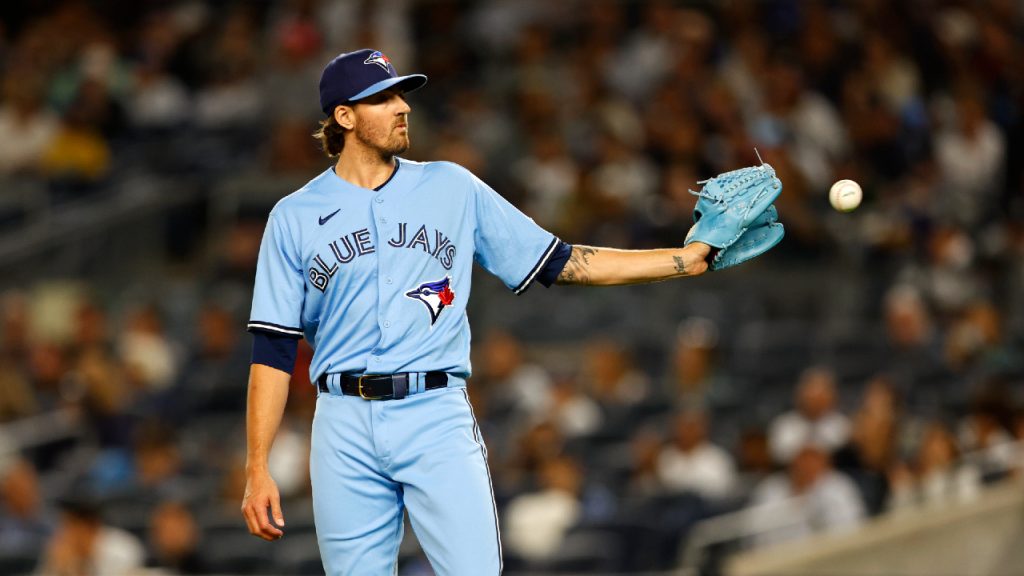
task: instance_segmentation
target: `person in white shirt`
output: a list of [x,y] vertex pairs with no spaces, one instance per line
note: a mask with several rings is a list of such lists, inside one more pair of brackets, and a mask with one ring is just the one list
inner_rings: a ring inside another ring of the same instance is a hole
[[730,454],[725,450],[709,441],[707,435],[708,420],[706,414],[696,411],[683,411],[676,417],[673,441],[663,449],[657,458],[657,474],[661,485],[671,492],[693,492],[707,499],[720,499],[731,495],[736,482],[736,466]]
[[565,457],[557,457],[545,463],[540,473],[541,490],[517,496],[509,503],[503,525],[503,540],[509,549],[530,560],[541,560],[551,558],[559,548],[568,529],[579,519],[581,512],[580,494],[582,482],[581,472],[575,462]]
[[753,541],[755,547],[802,539],[817,533],[834,533],[852,530],[861,525],[866,516],[864,504],[856,486],[848,477],[832,468],[828,453],[819,446],[807,444],[798,451],[786,472],[780,472],[768,477],[755,488],[751,498],[751,524],[758,529]]
[[49,543],[38,574],[48,576],[130,576],[144,567],[145,557],[145,548],[138,538],[128,532],[102,523],[98,504],[83,498],[63,501],[61,523]]
[[789,464],[802,447],[813,443],[830,454],[847,443],[850,433],[850,423],[847,417],[836,409],[836,385],[834,372],[824,367],[811,367],[804,371],[798,383],[796,399],[796,409],[778,416],[772,421],[769,432],[769,442],[773,458],[780,464]]

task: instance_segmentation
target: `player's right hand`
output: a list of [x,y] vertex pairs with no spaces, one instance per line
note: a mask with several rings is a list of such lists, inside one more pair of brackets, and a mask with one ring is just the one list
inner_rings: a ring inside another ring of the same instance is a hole
[[284,527],[284,519],[281,511],[279,489],[267,470],[247,473],[247,482],[241,510],[249,529],[250,533],[263,539],[270,541],[281,538],[284,532],[276,526]]

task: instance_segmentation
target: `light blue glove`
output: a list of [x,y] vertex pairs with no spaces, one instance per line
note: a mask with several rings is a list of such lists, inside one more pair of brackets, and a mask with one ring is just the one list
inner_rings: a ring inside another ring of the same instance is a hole
[[[749,167],[724,173],[703,182],[704,186],[699,192],[690,192],[700,197],[694,209],[694,225],[687,234],[684,244],[701,242],[715,248],[710,265],[712,271],[735,265],[761,254],[779,242],[784,234],[782,225],[776,223],[777,213],[771,205],[782,191],[782,184],[769,164],[763,163],[759,166]],[[743,238],[750,228],[757,228],[756,232]],[[729,249],[742,238],[743,242],[734,250]]]
[[770,206],[762,214],[740,237],[736,242],[724,249],[720,250],[713,254],[710,265],[711,270],[716,271],[731,267],[756,257],[768,251],[780,242],[784,235],[784,226],[777,222],[777,212],[774,206]]

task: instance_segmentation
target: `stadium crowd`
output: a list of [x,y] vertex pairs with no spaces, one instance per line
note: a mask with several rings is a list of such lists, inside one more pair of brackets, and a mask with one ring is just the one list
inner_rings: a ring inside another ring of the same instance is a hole
[[[144,2],[59,0],[6,6],[0,28],[0,194],[26,182],[47,187],[54,203],[96,196],[129,175],[166,179],[198,174],[210,203],[233,184],[260,198],[283,196],[329,165],[310,136],[319,118],[315,87],[323,62],[339,52],[366,46],[381,48],[402,72],[423,71],[431,84],[410,98],[414,159],[452,160],[469,168],[567,242],[637,248],[679,244],[689,225],[697,180],[765,158],[786,185],[778,204],[787,239],[763,260],[708,280],[603,293],[586,301],[629,306],[651,323],[630,322],[571,301],[582,297],[566,287],[524,296],[552,323],[574,314],[572,338],[538,327],[534,319],[475,325],[476,337],[471,397],[489,448],[510,570],[628,570],[671,568],[695,522],[748,505],[783,503],[804,495],[788,524],[750,536],[741,545],[764,545],[857,526],[873,515],[974,498],[984,486],[1024,470],[1024,298],[1023,5],[1012,0],[686,2],[490,0],[300,0],[248,2]],[[319,564],[309,515],[308,442],[316,395],[307,375],[310,350],[301,348],[285,420],[272,454],[271,469],[284,495],[289,534],[272,549],[248,535],[238,511],[244,487],[244,411],[250,340],[244,331],[258,245],[269,204],[235,214],[222,228],[193,223],[170,231],[176,252],[152,255],[166,261],[165,292],[138,294],[143,278],[122,277],[123,292],[107,293],[87,269],[31,287],[5,285],[0,308],[0,424],[67,410],[77,424],[72,434],[29,446],[0,426],[0,573],[120,574],[145,565],[182,573],[315,571]],[[837,178],[857,179],[867,192],[863,207],[848,216],[830,211],[826,191]],[[852,283],[836,294],[793,289],[796,278],[826,285],[832,273]],[[430,573],[423,557],[403,548],[402,574]],[[768,303],[751,294],[761,284],[782,294]],[[482,288],[475,297],[484,305],[508,301]],[[15,230],[24,215],[0,213],[0,220]]]

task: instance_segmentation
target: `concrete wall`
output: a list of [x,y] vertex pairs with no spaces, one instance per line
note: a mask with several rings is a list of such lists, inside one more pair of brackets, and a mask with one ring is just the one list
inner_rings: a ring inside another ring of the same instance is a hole
[[926,576],[1006,576],[1024,573],[1024,484],[1011,482],[990,490],[971,503],[897,513],[877,520],[855,534],[840,536],[824,536],[771,548],[747,552],[733,557],[724,571],[730,576]]

